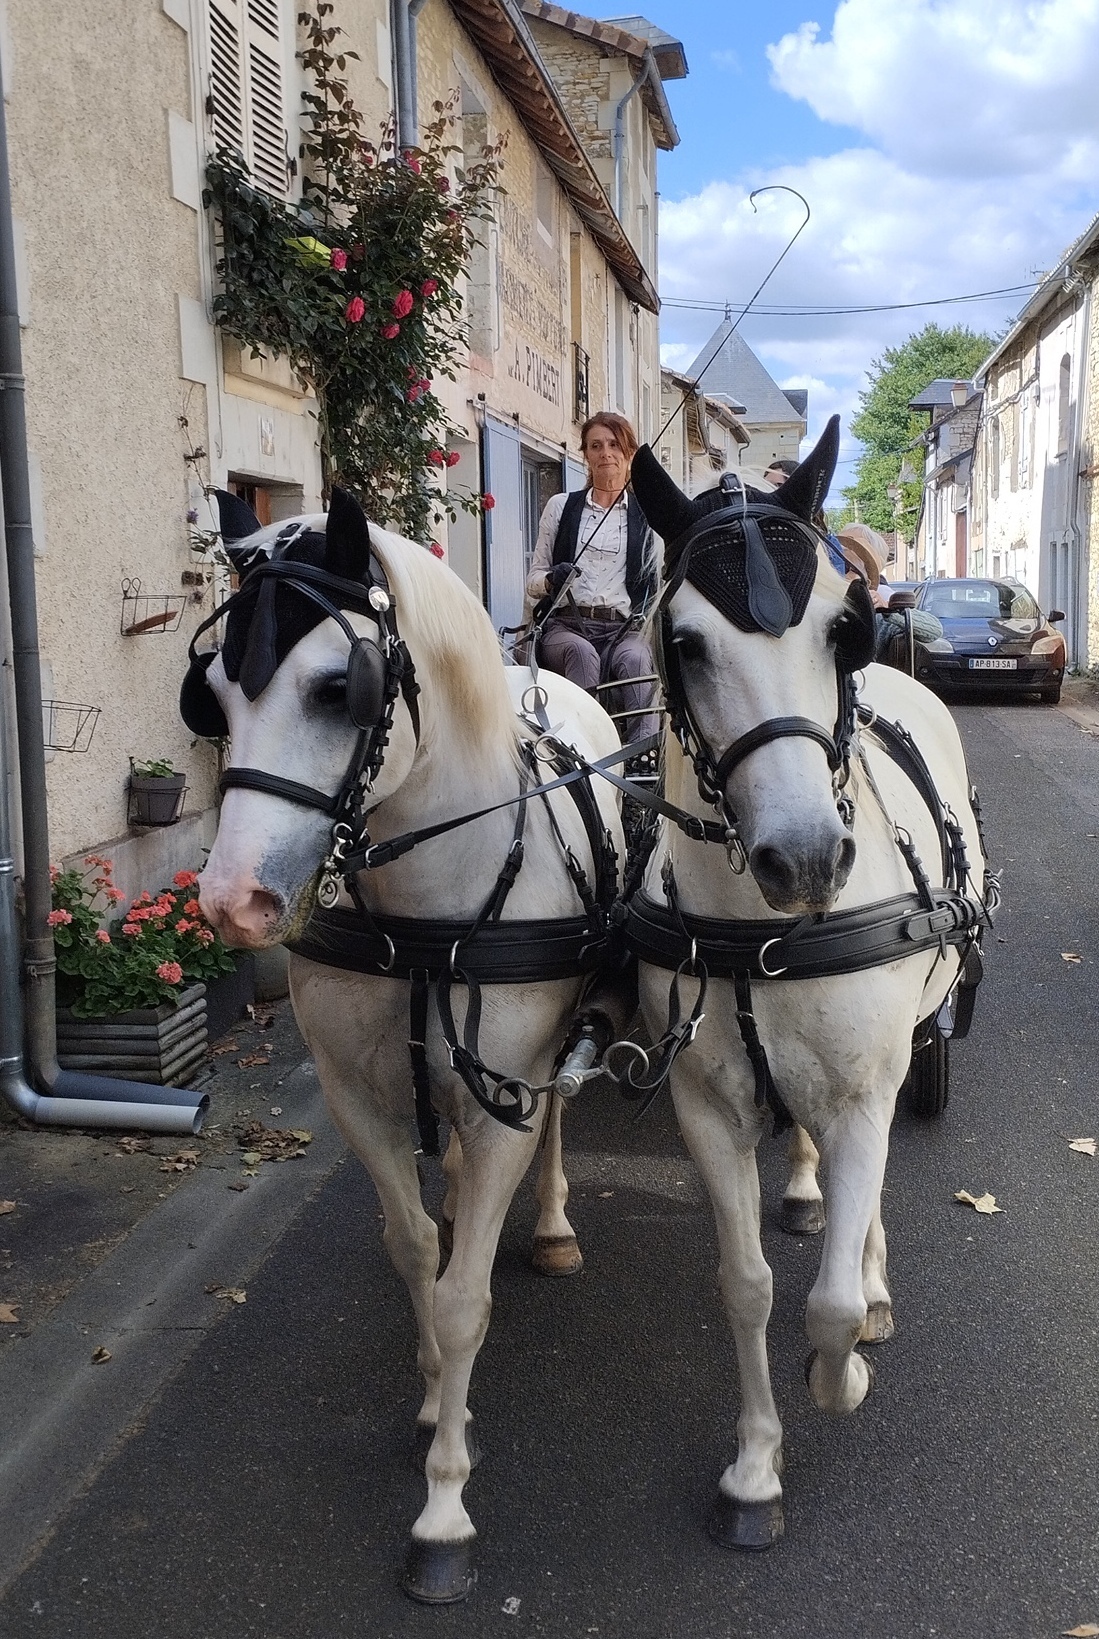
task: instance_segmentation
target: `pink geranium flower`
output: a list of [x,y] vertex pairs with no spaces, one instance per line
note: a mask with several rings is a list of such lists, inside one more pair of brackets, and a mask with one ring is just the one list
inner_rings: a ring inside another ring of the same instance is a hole
[[73,919],[72,914],[66,909],[60,908],[51,911],[47,917],[47,924],[51,927],[55,927],[70,924]]
[[345,317],[349,323],[359,323],[366,313],[366,305],[362,297],[356,295],[350,299],[345,308]]
[[193,871],[184,870],[176,873],[173,878],[173,885],[178,888],[182,889],[194,886],[198,880],[198,873]]
[[121,931],[125,936],[135,937],[140,935],[142,931],[141,924],[130,921],[124,923]]
[[101,944],[107,945],[111,944],[111,939],[109,933],[105,930],[101,929],[96,932],[96,940]]
[[179,984],[183,976],[182,966],[177,962],[167,961],[160,964],[156,970],[157,977],[171,984]]

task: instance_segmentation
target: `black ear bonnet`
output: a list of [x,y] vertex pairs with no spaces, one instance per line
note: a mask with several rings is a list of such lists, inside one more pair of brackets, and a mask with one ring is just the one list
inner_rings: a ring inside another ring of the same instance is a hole
[[[229,734],[225,715],[205,676],[218,651],[228,680],[239,682],[246,699],[255,700],[270,683],[279,665],[298,642],[327,617],[337,620],[348,638],[347,701],[349,716],[360,730],[376,727],[384,711],[395,647],[358,636],[345,617],[344,610],[368,614],[393,634],[392,601],[383,569],[369,549],[367,526],[355,502],[352,526],[360,524],[366,541],[366,561],[361,563],[322,533],[296,522],[285,527],[270,546],[270,557],[254,551],[236,554],[235,561],[247,560],[240,589],[195,633],[195,638],[224,614],[227,622],[222,650],[197,650],[192,640],[189,668],[180,693],[180,715],[193,734],[216,739]],[[255,531],[259,525],[240,498],[218,492],[226,527],[242,526],[241,507],[252,517]],[[346,529],[349,498],[336,491],[330,519]],[[350,579],[332,569],[334,559],[339,570],[365,570],[365,579]],[[401,663],[407,658],[403,644],[398,645]]]

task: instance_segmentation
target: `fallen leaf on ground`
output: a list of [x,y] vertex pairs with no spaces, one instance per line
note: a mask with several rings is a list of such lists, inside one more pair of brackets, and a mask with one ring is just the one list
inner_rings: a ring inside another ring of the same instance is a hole
[[241,1158],[244,1164],[254,1166],[263,1161],[285,1161],[305,1154],[304,1147],[312,1141],[312,1132],[305,1129],[268,1129],[260,1122],[252,1122],[238,1138],[238,1142],[244,1152]]
[[598,1198],[603,1199],[607,1199],[612,1198],[614,1192],[610,1191],[604,1191],[600,1193]]
[[17,1303],[0,1302],[0,1324],[19,1324],[19,1317],[16,1311],[21,1306]]
[[282,1106],[272,1106],[270,1109],[270,1114],[275,1117],[282,1115]]
[[1064,962],[1074,964],[1081,964],[1083,959],[1080,955],[1074,952],[1061,952],[1061,958]]
[[255,1052],[238,1059],[238,1067],[242,1068],[260,1066],[270,1064],[270,1057],[260,1052]]
[[970,1205],[979,1213],[989,1215],[996,1213],[1002,1213],[1003,1209],[996,1204],[995,1196],[987,1192],[980,1197],[975,1197],[966,1191],[955,1192],[955,1200]]
[[519,1597],[515,1596],[509,1596],[504,1602],[501,1608],[502,1613],[510,1616],[517,1615],[521,1607],[521,1601]]
[[109,1361],[113,1358],[111,1352],[105,1346],[99,1346],[93,1352],[91,1356],[92,1363],[104,1363]]
[[275,1015],[271,1010],[249,1003],[246,1010],[250,1019],[261,1029],[267,1030],[274,1022]]
[[151,1146],[151,1139],[144,1137],[122,1137],[117,1142],[118,1150],[125,1154],[131,1154],[148,1151]]
[[1069,1139],[1069,1146],[1072,1150],[1092,1156],[1097,1154],[1097,1140],[1092,1137]]
[[120,1186],[120,1193],[126,1194],[134,1192],[137,1186],[131,1184],[129,1185]]
[[158,1170],[162,1172],[185,1172],[196,1168],[200,1159],[198,1150],[184,1149],[163,1159]]
[[238,1192],[246,1191],[249,1187],[248,1183],[243,1181],[238,1180],[230,1183],[227,1187],[231,1190]]
[[246,1303],[246,1289],[230,1288],[215,1284],[204,1287],[205,1293],[219,1299],[229,1300],[238,1304]]
[[236,1040],[231,1040],[220,1045],[214,1046],[210,1050],[212,1056],[219,1056],[240,1051],[239,1046]]
[[1086,1623],[1078,1626],[1071,1630],[1062,1630],[1063,1639],[1095,1639],[1099,1634],[1099,1625],[1092,1623]]
[[3,1200],[0,1203],[0,1215],[10,1214],[16,1210],[17,1203],[15,1201]]

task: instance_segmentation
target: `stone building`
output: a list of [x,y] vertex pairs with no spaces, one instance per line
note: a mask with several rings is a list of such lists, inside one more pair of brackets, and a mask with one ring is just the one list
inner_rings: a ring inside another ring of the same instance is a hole
[[923,498],[914,545],[913,579],[966,575],[969,571],[970,486],[974,443],[980,421],[981,395],[970,382],[940,378],[933,381],[909,402],[909,410],[928,413],[931,421],[921,439],[924,452]]
[[[220,138],[242,148],[260,188],[292,200],[300,188],[297,115],[305,79],[296,56],[299,0],[102,0],[93,6],[4,0],[0,28],[20,279],[44,695],[47,699],[49,810],[54,857],[110,846],[123,889],[156,888],[177,868],[197,865],[214,816],[217,756],[210,744],[193,744],[175,709],[189,637],[224,584],[197,580],[190,535],[215,527],[207,486],[235,487],[266,520],[320,508],[320,479],[311,402],[283,362],[249,357],[212,326],[214,238],[201,198],[204,162]],[[346,67],[354,100],[375,129],[395,113],[403,144],[415,141],[417,109],[457,92],[464,150],[506,134],[502,198],[467,280],[470,348],[439,392],[459,433],[452,478],[475,494],[492,491],[496,509],[439,531],[452,565],[483,597],[498,627],[516,618],[538,514],[550,491],[580,482],[578,428],[590,408],[621,408],[651,433],[660,398],[656,332],[656,153],[677,141],[661,80],[686,73],[681,46],[638,17],[614,26],[511,0],[337,0],[334,17],[359,57]],[[129,759],[167,758],[188,776],[186,817],[165,831],[139,833],[126,823]]]
[[1045,610],[1055,607],[1067,613],[1062,629],[1067,641],[1070,665],[1088,669],[1099,661],[1099,218],[1072,245],[1056,268],[1043,279],[1010,330],[976,374],[984,397],[973,452],[970,571],[982,575],[1011,575],[1027,584]]
[[744,407],[738,418],[752,441],[753,466],[762,472],[777,458],[798,458],[800,441],[806,436],[807,390],[780,388],[740,335],[728,313],[684,374],[699,382],[707,396]]
[[704,393],[690,377],[666,368],[661,370],[661,433],[658,452],[660,463],[685,493],[692,496],[714,486],[722,473],[757,466],[753,458],[745,455],[751,440],[740,418],[745,407]]

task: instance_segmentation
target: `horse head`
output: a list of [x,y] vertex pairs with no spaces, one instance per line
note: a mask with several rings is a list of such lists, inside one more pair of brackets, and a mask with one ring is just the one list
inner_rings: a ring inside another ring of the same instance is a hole
[[719,487],[691,499],[682,493],[645,445],[631,466],[634,490],[651,526],[665,541],[662,593],[653,618],[653,634],[674,733],[694,762],[702,795],[726,814],[766,903],[786,914],[826,911],[835,901],[855,864],[855,849],[843,787],[853,726],[853,672],[874,657],[874,612],[864,582],[843,583],[827,564],[812,522],[830,483],[838,447],[838,417],[833,417],[814,451],[777,490],[764,492],[727,475]]
[[307,517],[263,530],[239,498],[219,494],[226,548],[241,577],[240,588],[208,624],[225,614],[224,645],[218,650],[195,651],[181,693],[181,713],[194,733],[231,740],[231,762],[221,782],[224,798],[217,838],[199,882],[202,910],[229,944],[258,949],[284,940],[300,930],[311,911],[320,869],[330,850],[334,821],[373,808],[405,780],[416,756],[419,729],[414,676],[408,652],[396,631],[393,591],[372,545],[369,525],[354,497],[336,489],[328,516]]

